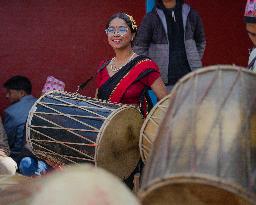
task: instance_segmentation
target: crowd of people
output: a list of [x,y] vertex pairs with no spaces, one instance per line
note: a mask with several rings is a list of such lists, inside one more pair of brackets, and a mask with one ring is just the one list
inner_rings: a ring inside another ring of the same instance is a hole
[[[96,98],[109,101],[113,103],[134,104],[138,106],[143,116],[146,117],[152,106],[151,99],[148,94],[148,90],[153,90],[158,100],[164,98],[180,78],[192,71],[202,67],[202,60],[206,44],[204,29],[201,18],[198,13],[182,0],[157,0],[154,9],[144,17],[139,27],[137,25],[133,17],[123,12],[117,13],[110,17],[105,28],[108,43],[112,48],[115,56],[111,59],[103,60],[100,64],[97,70],[97,79]],[[6,97],[11,104],[4,110],[3,117],[3,123],[0,118],[0,174],[8,174],[12,175],[18,172],[23,175],[30,176],[42,175],[51,169],[47,163],[35,156],[26,141],[25,125],[30,110],[37,99],[31,95],[32,87],[30,80],[26,77],[22,76],[14,76],[6,81],[3,85],[6,91]],[[256,1],[252,0],[248,0],[245,11],[246,30],[255,47],[256,43]],[[256,53],[256,48],[251,53],[249,64],[250,70],[256,70],[256,58],[251,55]]]

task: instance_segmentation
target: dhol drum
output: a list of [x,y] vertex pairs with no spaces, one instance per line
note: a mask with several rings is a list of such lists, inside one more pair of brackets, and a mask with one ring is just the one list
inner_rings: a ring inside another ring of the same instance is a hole
[[33,153],[54,167],[72,163],[79,163],[88,162],[104,168],[121,178],[125,178],[129,176],[136,166],[140,158],[139,149],[139,134],[143,121],[142,117],[138,109],[133,106],[117,104],[112,104],[76,94],[72,93],[53,91],[46,94],[39,98],[32,108],[29,115],[26,127],[27,140],[32,148]]
[[148,205],[221,205],[225,204],[240,205],[251,205],[256,204],[256,199],[254,193],[256,189],[255,183],[256,173],[256,74],[240,67],[219,65],[204,68],[191,73],[180,80],[171,92],[170,103],[163,121],[159,128],[159,132],[152,149],[152,153],[146,164],[142,180],[142,184],[139,195],[143,204]]
[[139,143],[141,158],[145,164],[149,156],[151,150],[159,129],[159,127],[163,119],[165,114],[166,114],[169,103],[170,94],[169,94],[157,103],[148,114],[142,126],[140,133],[140,139]]

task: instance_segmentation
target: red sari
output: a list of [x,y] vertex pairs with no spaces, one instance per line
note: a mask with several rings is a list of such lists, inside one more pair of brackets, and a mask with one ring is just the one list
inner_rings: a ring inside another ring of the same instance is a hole
[[159,67],[151,60],[144,56],[137,56],[111,77],[109,75],[106,67],[108,63],[103,64],[99,70],[97,76],[98,98],[109,101],[114,103],[135,104],[140,106],[145,115],[145,109],[146,103],[145,99],[147,92],[146,92],[155,81],[156,79],[160,77]]

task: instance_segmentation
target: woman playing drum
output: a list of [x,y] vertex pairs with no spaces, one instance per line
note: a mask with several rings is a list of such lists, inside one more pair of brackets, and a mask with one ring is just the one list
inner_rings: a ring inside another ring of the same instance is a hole
[[135,36],[137,29],[137,27],[133,17],[123,13],[117,13],[110,17],[105,30],[108,38],[108,42],[115,52],[115,56],[110,60],[102,62],[98,71],[96,97],[116,103],[133,104],[139,105],[144,116],[146,115],[147,108],[147,104],[145,96],[147,88],[151,88],[156,94],[159,100],[168,94],[160,75],[158,66],[151,60],[147,57],[138,55],[132,51],[132,42]]
[[[161,78],[158,66],[150,59],[144,56],[140,56],[133,52],[132,47],[132,42],[135,36],[137,29],[137,27],[133,17],[123,13],[117,13],[110,17],[110,18],[106,25],[106,33],[108,38],[108,42],[115,52],[115,56],[110,60],[102,62],[97,74],[97,84],[96,97],[100,99],[107,100],[114,103],[134,104],[139,105],[142,113],[145,118],[149,107],[149,102],[146,98],[147,89],[151,87],[155,93],[159,100],[168,95],[164,84]],[[135,172],[126,180],[126,184],[131,188],[133,187],[133,175]]]

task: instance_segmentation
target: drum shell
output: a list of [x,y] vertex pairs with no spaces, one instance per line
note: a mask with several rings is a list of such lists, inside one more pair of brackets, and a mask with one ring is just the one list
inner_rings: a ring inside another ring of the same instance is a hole
[[[127,105],[113,104],[73,93],[54,91],[45,94],[37,100],[30,112],[26,127],[27,140],[33,152],[37,157],[42,159],[52,166],[56,167],[71,163],[90,163],[104,168],[122,178],[128,177],[137,164],[139,159],[139,150],[138,146],[139,140],[139,133],[143,120],[139,110],[133,106]],[[120,129],[116,129],[117,123]],[[118,170],[118,166],[123,167]]]
[[[143,204],[152,205],[159,204],[163,205],[168,204],[213,204],[255,204],[255,167],[256,157],[255,153],[256,137],[255,133],[256,99],[255,88],[256,90],[256,75],[253,73],[242,68],[234,66],[212,66],[194,72],[188,75],[179,81],[172,91],[170,104],[154,144],[150,159],[146,165],[142,183],[142,187],[139,194]],[[202,193],[204,189],[207,193]]]

